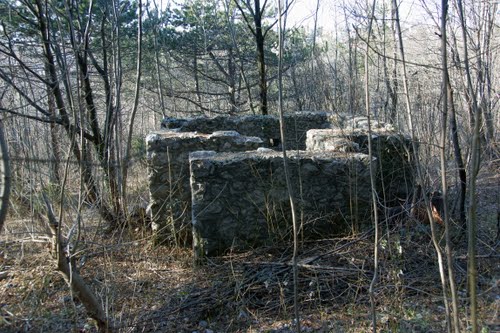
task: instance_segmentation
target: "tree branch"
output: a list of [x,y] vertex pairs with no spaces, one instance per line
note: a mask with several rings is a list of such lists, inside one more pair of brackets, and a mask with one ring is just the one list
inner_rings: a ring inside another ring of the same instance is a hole
[[[238,1],[239,0],[234,0],[234,2],[238,8],[244,19],[248,27],[254,36],[256,36],[256,32],[250,23],[250,21],[246,15],[243,9],[240,5]],[[252,11],[250,7],[251,13]]]

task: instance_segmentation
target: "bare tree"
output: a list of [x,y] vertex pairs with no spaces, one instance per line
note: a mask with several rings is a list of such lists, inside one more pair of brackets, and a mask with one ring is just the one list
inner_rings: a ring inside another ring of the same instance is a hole
[[158,40],[159,38],[159,32],[160,28],[159,26],[160,12],[156,0],[153,0],[153,4],[156,10],[152,14],[149,8],[150,7],[146,7],[148,14],[149,19],[155,22],[153,29],[153,39],[155,66],[156,72],[157,88],[160,105],[161,113],[164,118],[166,115],[165,103],[163,91],[163,84],[161,72],[160,67],[159,44]]
[[280,132],[282,147],[284,174],[289,198],[292,217],[293,239],[293,256],[292,256],[294,287],[294,310],[297,333],[301,333],[301,328],[299,312],[298,291],[298,223],[296,215],[295,192],[292,186],[286,148],[285,127],[284,117],[283,98],[282,72],[283,68],[282,64],[285,23],[282,24],[282,16],[283,10],[281,0],[277,0],[278,4],[278,20],[279,42],[279,48],[278,59],[279,63],[278,68],[278,98],[280,121]]
[[[416,142],[415,128],[414,126],[412,108],[410,98],[410,93],[408,85],[408,78],[406,65],[403,39],[399,17],[399,12],[396,1],[394,0],[393,8],[395,8],[395,22],[398,39],[400,57],[401,57],[403,81],[403,87],[404,91],[408,125],[412,138],[414,158],[416,165],[417,180],[420,184],[424,184],[424,177],[418,154],[418,148]],[[437,254],[439,271],[443,295],[443,301],[445,309],[448,333],[451,331],[451,323],[449,306],[448,302],[446,277],[441,249],[437,240],[434,219],[433,219],[428,197],[424,195],[424,199],[429,222],[430,221],[433,245]]]
[[[75,261],[72,259],[69,244],[64,238],[61,232],[61,219],[56,218],[52,206],[44,193],[43,197],[46,207],[47,223],[51,230],[58,270],[63,276],[71,291],[82,303],[90,317],[96,321],[100,333],[112,333],[113,329],[111,324],[106,316],[105,312],[97,298],[76,269]],[[60,194],[64,194],[63,190]]]
[[374,289],[378,279],[379,251],[379,234],[377,198],[377,191],[375,181],[375,163],[373,163],[373,155],[371,119],[370,93],[369,80],[369,59],[370,43],[372,32],[375,12],[376,0],[373,0],[368,10],[368,22],[364,66],[365,64],[365,110],[368,120],[368,145],[370,165],[370,170],[371,193],[373,209],[373,217],[375,234],[374,241],[374,260],[374,270],[372,279],[369,288],[369,293],[371,306],[372,326],[372,332],[377,333],[377,326],[375,293]]
[[[97,206],[103,218],[112,226],[118,225],[122,215],[119,189],[120,171],[117,167],[119,160],[120,146],[116,139],[119,135],[120,119],[116,116],[120,113],[121,103],[120,99],[122,83],[119,22],[120,10],[129,9],[128,5],[117,8],[116,3],[103,2],[102,11],[97,11],[92,0],[82,7],[72,2],[64,2],[64,8],[55,8],[51,1],[37,0],[33,2],[11,3],[3,4],[14,14],[4,22],[3,35],[0,41],[0,52],[9,60],[10,67],[0,67],[0,79],[21,97],[20,104],[28,107],[20,107],[14,104],[4,107],[3,111],[40,122],[63,128],[67,139],[71,140],[74,135],[80,136],[80,141],[71,146],[73,154],[83,171],[87,202]],[[98,182],[100,177],[93,165],[94,157],[104,175],[104,185]],[[20,33],[15,31],[16,20],[22,20],[29,29],[25,29]],[[42,57],[45,75],[40,75],[37,68],[36,57]],[[12,69],[20,69],[24,76],[12,75]],[[103,95],[94,91],[103,87]],[[57,143],[53,140],[53,148],[57,148]],[[112,29],[107,28],[111,21]],[[56,150],[53,156],[58,159]],[[104,116],[100,111],[105,109]],[[44,98],[47,102],[41,103]],[[95,47],[98,42],[100,47]]]
[[124,214],[127,214],[127,183],[128,171],[130,164],[131,152],[132,138],[139,101],[140,87],[142,71],[142,4],[142,0],[139,0],[138,5],[138,22],[137,45],[136,79],[135,84],[135,88],[133,108],[130,116],[128,130],[128,136],[125,144],[126,146],[124,154],[124,161],[122,167],[122,191],[121,195],[122,199],[122,205]]
[[[57,218],[52,205],[45,192],[42,192],[42,199],[45,205],[45,214],[38,210],[34,211],[36,217],[45,223],[48,227],[47,231],[51,241],[52,247],[51,246],[52,254],[56,259],[57,269],[61,274],[70,288],[71,293],[79,299],[90,317],[95,320],[99,332],[104,333],[110,333],[114,331],[110,321],[109,321],[101,304],[92,290],[79,273],[74,255],[78,248],[79,237],[81,230],[81,209],[83,202],[84,194],[83,196],[84,187],[80,185],[80,196],[79,209],[74,220],[73,219],[66,235],[63,232],[65,225],[64,217],[66,189],[68,182],[71,148],[68,151],[68,156],[65,163],[63,176],[61,182],[61,189],[59,195],[59,200],[60,204],[58,217]],[[70,145],[76,144],[76,136],[74,136]],[[40,182],[43,186],[44,181],[40,178]],[[81,169],[81,177],[83,177],[83,173]]]
[[442,0],[441,5],[442,12],[441,15],[441,48],[442,72],[442,89],[443,93],[442,108],[442,126],[441,131],[440,146],[441,186],[443,202],[444,219],[446,243],[446,250],[448,274],[449,285],[451,293],[453,314],[453,323],[455,332],[460,332],[458,308],[458,302],[456,292],[455,278],[453,269],[454,263],[451,246],[450,225],[450,221],[448,207],[447,163],[447,153],[446,149],[448,140],[447,126],[448,122],[448,84],[449,80],[448,73],[447,36],[448,0]]
[[482,111],[478,104],[475,90],[472,82],[468,51],[468,35],[466,21],[464,13],[462,1],[457,0],[459,14],[462,33],[464,55],[463,59],[464,63],[468,97],[470,101],[469,105],[472,123],[474,124],[472,135],[471,148],[471,155],[469,175],[469,201],[468,224],[468,265],[467,270],[468,280],[471,323],[473,333],[478,333],[477,302],[477,264],[476,260],[477,246],[477,210],[476,181],[480,166],[480,127]]
[[[270,25],[268,28],[263,27],[263,16],[265,12],[267,4],[267,0],[265,0],[261,7],[260,0],[253,0],[253,8],[251,5],[250,0],[233,0],[243,17],[248,27],[255,39],[257,54],[257,64],[259,75],[259,82],[260,112],[263,116],[268,114],[267,88],[266,67],[264,45],[265,37],[272,27],[274,25]],[[252,16],[248,18],[248,12]]]
[[230,5],[231,0],[225,0],[224,3],[225,13],[229,31],[230,31],[232,45],[232,49],[237,57],[238,61],[238,68],[240,72],[242,78],[244,82],[245,88],[247,92],[249,106],[252,113],[255,114],[255,109],[251,92],[251,87],[248,80],[244,67],[244,61],[241,55],[240,49],[237,44],[236,35],[234,25],[234,15],[230,11],[231,6]]
[[[392,37],[394,41],[393,48],[393,66],[391,75],[392,77],[392,86],[391,81],[387,75],[386,84],[387,90],[390,97],[390,113],[389,120],[394,124],[399,124],[399,117],[397,112],[398,98],[398,91],[397,68],[397,53],[398,49],[397,42],[396,30],[395,26],[396,22],[395,18],[397,9],[395,6],[395,2],[391,1],[391,27]],[[387,66],[386,61],[386,57],[384,57],[384,66]]]

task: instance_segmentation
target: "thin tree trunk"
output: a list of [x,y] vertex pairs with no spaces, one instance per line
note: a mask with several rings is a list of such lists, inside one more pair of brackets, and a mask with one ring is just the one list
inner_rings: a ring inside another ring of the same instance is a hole
[[[54,55],[52,51],[50,36],[50,30],[44,5],[41,0],[36,0],[35,4],[36,8],[32,8],[38,20],[38,28],[41,35],[44,55],[50,79],[48,85],[54,97],[56,107],[62,120],[62,125],[70,139],[75,134],[79,134],[83,137],[83,133],[77,133],[76,130],[77,127],[70,123],[69,116],[64,101],[62,92],[59,86],[59,79],[56,70]],[[96,186],[90,167],[84,163],[83,151],[81,151],[77,143],[72,146],[72,151],[82,168],[85,175],[84,179],[87,187],[87,197],[89,201],[97,205],[102,217],[108,222],[113,223],[114,219],[114,215],[109,210],[107,206],[102,201]],[[93,136],[91,139],[96,140]]]
[[120,215],[120,195],[118,187],[118,178],[116,162],[112,141],[113,135],[113,122],[115,118],[115,113],[116,109],[113,103],[113,94],[110,82],[109,59],[107,48],[108,44],[106,35],[107,29],[106,23],[111,21],[109,8],[109,4],[106,2],[100,27],[100,31],[102,52],[102,68],[93,55],[90,49],[86,51],[90,54],[92,63],[103,81],[106,99],[105,98],[106,109],[105,118],[103,127],[104,131],[102,138],[102,155],[100,158],[100,163],[104,171],[109,188],[114,215],[117,217]]
[[[312,87],[316,86],[316,87],[320,86],[318,76],[320,71],[317,65],[317,61],[318,61],[317,57],[316,46],[317,34],[318,16],[320,4],[320,0],[316,0],[316,5],[314,15],[314,21],[312,41],[312,52],[311,67],[311,71],[309,76],[312,81],[310,85]],[[317,94],[313,93],[313,89],[309,88],[308,91],[309,91],[311,107],[314,105],[314,109],[318,110],[321,109],[319,105],[320,105]]]
[[[51,146],[51,153],[53,161],[51,161],[51,181],[56,184],[60,184],[60,173],[59,175],[60,167],[59,163],[60,159],[60,146],[58,137],[57,132],[57,125],[53,122],[49,124],[49,131]],[[49,112],[55,120],[57,114],[56,111],[56,107],[54,97],[49,87],[47,85],[47,103]],[[49,70],[48,69],[47,64],[45,64],[45,71],[47,79],[50,80]]]
[[236,68],[235,70],[234,56],[233,49],[230,45],[228,52],[228,75],[229,85],[228,89],[230,109],[229,114],[231,115],[235,115],[237,111],[236,90],[237,90],[236,83]]
[[448,0],[442,0],[441,5],[442,12],[441,19],[441,50],[442,72],[442,89],[443,93],[442,112],[442,123],[440,143],[440,158],[442,193],[445,230],[446,246],[446,251],[448,274],[449,285],[451,293],[453,314],[453,318],[454,330],[456,333],[460,332],[458,309],[455,280],[453,267],[454,263],[451,246],[450,227],[450,222],[448,208],[448,194],[446,158],[446,147],[448,139],[447,135],[448,113],[448,84],[449,80],[448,71],[447,48],[447,30],[446,28],[448,12]]
[[119,1],[113,0],[112,3],[113,17],[112,21],[114,24],[112,31],[113,41],[112,53],[114,86],[114,104],[109,115],[108,129],[108,136],[109,154],[107,162],[107,167],[110,171],[110,175],[113,173],[115,177],[112,190],[116,209],[115,213],[118,215],[120,212],[120,196],[120,190],[123,183],[121,176],[121,166],[125,163],[121,161],[121,130],[122,113],[121,106],[121,92],[123,71],[122,70],[121,41],[121,34],[119,14]]
[[397,37],[395,25],[395,12],[396,8],[394,7],[395,3],[391,1],[391,29],[393,36],[394,41],[393,48],[393,54],[394,62],[393,60],[392,79],[392,87],[388,80],[387,84],[391,101],[390,111],[390,115],[391,123],[397,126],[399,125],[399,118],[397,113],[398,95],[397,67],[397,48],[398,50],[397,41]]
[[296,70],[295,66],[292,66],[291,68],[291,72],[290,72],[292,83],[294,90],[295,100],[297,105],[298,111],[302,111],[303,109],[303,104],[300,97],[300,90],[297,83],[296,74]]
[[8,148],[5,139],[3,124],[2,120],[0,118],[0,232],[2,231],[4,223],[5,222],[8,210],[9,199],[11,187],[11,176],[10,163],[9,159]]
[[351,33],[349,22],[347,14],[346,8],[344,5],[344,15],[346,24],[346,28],[348,39],[348,115],[354,115],[355,94],[355,86],[354,67],[355,69],[354,59],[356,56],[356,52],[353,56],[353,49],[356,49],[352,42]]
[[[260,5],[260,0],[254,0],[254,7],[252,8],[249,1],[244,2],[247,8],[251,13],[254,27],[245,13],[238,0],[234,0],[235,5],[237,6],[251,32],[255,38],[257,53],[257,67],[259,75],[259,88],[260,108],[260,112],[263,116],[268,114],[267,95],[266,66],[265,60],[264,45],[265,36],[263,31],[262,22],[262,15],[264,10]],[[268,0],[264,0],[264,8],[266,5]]]
[[284,33],[281,19],[282,15],[282,9],[281,0],[278,0],[278,22],[279,44],[278,67],[278,104],[280,119],[280,132],[282,148],[284,172],[289,198],[292,217],[293,237],[293,252],[292,261],[293,269],[294,301],[294,312],[296,324],[296,332],[301,333],[301,328],[299,312],[298,289],[298,224],[296,215],[295,198],[295,194],[291,183],[289,165],[287,156],[286,145],[285,129],[283,103],[283,93],[282,76],[283,66],[282,62],[283,52]]
[[[53,121],[49,126],[49,131],[51,146],[52,161],[51,162],[51,175],[52,181],[56,184],[60,184],[61,179],[60,178],[60,163],[59,165],[60,157],[60,147],[58,135],[57,130],[57,126]],[[48,107],[51,114],[55,120],[56,114],[56,109],[53,95],[50,89],[47,89]]]
[[[101,132],[90,76],[88,62],[90,51],[90,36],[92,21],[93,0],[89,4],[88,20],[83,31],[80,31],[83,41],[83,45],[78,45],[78,38],[73,26],[74,17],[73,16],[74,8],[69,6],[69,3],[64,3],[69,20],[70,39],[75,57],[80,78],[83,94],[82,98],[85,102],[85,107],[88,113],[88,117],[93,139],[88,142],[81,141],[83,161],[83,165],[86,182],[91,186],[92,190],[89,194],[90,201],[97,204],[100,212],[107,222],[112,226],[118,223],[118,217],[116,213],[119,211],[119,204],[116,200],[116,191],[114,168],[107,168],[108,150],[106,146],[106,141]],[[112,200],[115,205],[114,209],[110,208],[105,202],[99,193],[92,172],[91,151],[88,145],[92,143],[97,153],[98,159],[103,169],[111,191]],[[80,121],[82,125],[85,119],[82,114]],[[107,80],[105,80],[105,90],[107,87]]]
[[254,108],[252,95],[250,85],[247,79],[244,68],[244,63],[237,44],[236,39],[236,35],[234,29],[234,19],[232,15],[231,17],[229,12],[230,8],[230,0],[226,0],[224,3],[225,7],[226,17],[228,23],[228,27],[230,31],[232,45],[238,59],[239,69],[241,76],[244,82],[248,97],[247,97],[249,105],[251,112],[255,115],[256,113]]
[[198,72],[198,58],[197,51],[195,48],[193,62],[193,66],[195,85],[195,92],[198,104],[200,111],[203,111],[202,103],[202,99],[200,89],[199,77]]
[[493,107],[492,108],[494,98],[492,92],[492,73],[494,65],[494,54],[491,45],[492,38],[494,35],[494,29],[498,27],[495,23],[495,15],[497,15],[499,2],[491,2],[484,5],[489,7],[484,16],[487,22],[483,45],[485,50],[483,53],[486,58],[485,61],[486,63],[484,67],[485,89],[486,90],[483,94],[486,103],[483,111],[485,124],[485,133],[487,148],[491,149],[494,144],[494,139],[495,131]]
[[470,176],[469,179],[469,203],[468,226],[468,270],[467,270],[469,286],[470,308],[470,319],[473,333],[479,332],[478,327],[477,304],[477,264],[476,260],[477,248],[477,206],[476,181],[480,166],[480,121],[481,115],[478,111],[476,115],[471,150],[472,150]]
[[447,92],[450,108],[450,126],[452,142],[455,158],[455,162],[457,165],[459,179],[460,183],[459,205],[459,218],[462,230],[465,234],[466,230],[466,211],[465,207],[467,184],[467,175],[465,165],[462,156],[458,133],[458,129],[456,117],[456,111],[455,107],[453,90],[448,75],[448,79],[446,84],[447,88]]
[[127,179],[129,166],[131,156],[131,147],[135,118],[138,108],[140,89],[140,85],[142,70],[142,0],[138,0],[138,21],[137,54],[136,81],[133,109],[132,110],[129,122],[128,131],[128,135],[126,143],[126,147],[122,169],[122,206],[124,217],[127,213]]
[[260,4],[260,0],[254,0],[254,7],[255,7],[253,16],[255,25],[255,35],[257,47],[257,60],[259,76],[259,86],[260,90],[259,94],[260,98],[260,111],[262,115],[268,115],[267,94],[266,67],[265,59],[264,46],[264,37],[262,29],[262,21]]
[[[159,51],[158,40],[158,24],[155,24],[154,28],[153,29],[154,34],[153,39],[154,37],[154,49],[155,59],[157,82],[157,87],[162,115],[164,118],[166,115],[165,105],[163,91],[163,86],[161,78],[160,69]],[[156,5],[156,1],[153,1],[157,11],[158,13],[158,8]]]
[[[421,166],[419,160],[418,151],[418,147],[416,143],[416,139],[415,130],[413,124],[413,116],[411,108],[411,104],[409,95],[408,78],[406,67],[406,63],[402,35],[399,18],[399,11],[397,5],[396,0],[393,0],[393,8],[395,8],[395,22],[399,45],[399,49],[401,57],[403,78],[403,87],[405,94],[406,107],[408,120],[408,125],[412,138],[412,148],[414,156],[414,160],[416,165],[417,177],[419,183],[422,184],[424,179]],[[450,312],[447,295],[446,280],[443,259],[440,247],[436,238],[435,226],[430,208],[429,198],[424,194],[424,199],[428,217],[431,225],[432,240],[438,259],[438,264],[441,281],[447,326],[448,332],[451,332],[451,327]]]
[[[338,90],[339,92],[338,85],[339,87],[338,68],[338,54],[339,52],[338,47],[335,47],[335,53],[333,70],[334,72],[334,78],[333,76],[334,82],[333,90],[334,92],[334,106],[339,105],[339,97]],[[339,42],[338,35],[338,29],[335,29],[335,45],[337,46]],[[335,26],[337,26],[337,16],[335,16]]]
[[371,194],[372,200],[375,235],[374,242],[374,270],[372,279],[369,288],[369,293],[371,306],[372,326],[373,333],[377,333],[376,303],[374,289],[378,279],[379,250],[378,246],[379,240],[379,232],[378,217],[377,196],[375,180],[375,163],[373,163],[373,153],[371,129],[370,95],[369,92],[369,58],[370,42],[375,11],[376,0],[373,0],[370,10],[368,14],[369,19],[367,36],[366,41],[365,60],[364,64],[365,68],[365,109],[368,120],[368,144],[370,167],[370,172]]
[[[61,232],[61,219],[57,219],[53,211],[52,206],[44,193],[42,193],[47,210],[48,225],[52,234],[54,248],[57,260],[57,268],[64,278],[70,288],[72,293],[81,301],[89,316],[96,321],[100,333],[113,333],[111,325],[106,316],[105,312],[97,298],[78,272],[70,256],[71,254],[67,253]],[[67,161],[62,185],[61,198],[61,203],[64,197],[64,189],[67,180],[69,161]],[[62,217],[62,209],[61,214]]]
[[474,124],[473,129],[471,147],[471,157],[469,175],[469,201],[468,224],[468,266],[467,270],[470,302],[470,317],[472,333],[478,333],[477,302],[477,264],[476,260],[477,246],[477,208],[476,185],[476,180],[480,165],[480,142],[481,110],[478,106],[476,95],[472,82],[468,53],[468,37],[462,1],[458,0],[457,2],[464,46],[464,60],[465,72],[467,83],[467,90],[466,94],[470,100],[470,108],[471,122]]

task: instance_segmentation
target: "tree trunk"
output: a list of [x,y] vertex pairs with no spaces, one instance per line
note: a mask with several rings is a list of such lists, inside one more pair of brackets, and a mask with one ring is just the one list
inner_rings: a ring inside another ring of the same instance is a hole
[[57,219],[53,211],[52,206],[45,195],[46,194],[42,194],[44,199],[47,211],[48,225],[52,234],[52,239],[57,260],[57,269],[62,275],[73,293],[81,302],[90,317],[96,321],[98,327],[98,331],[102,333],[111,333],[113,330],[106,316],[105,312],[97,298],[76,269],[70,253],[67,253],[61,232],[60,220]]
[[124,155],[124,159],[122,167],[122,202],[123,216],[127,216],[127,184],[128,170],[130,166],[131,152],[131,147],[133,136],[133,130],[135,122],[135,117],[138,109],[142,68],[142,0],[138,0],[138,25],[137,48],[136,78],[135,85],[134,103],[129,122],[128,131],[128,135],[126,143],[126,147]]
[[374,289],[378,279],[379,251],[379,234],[377,198],[377,192],[375,181],[375,163],[373,163],[373,151],[371,129],[370,95],[369,92],[369,58],[370,42],[375,11],[376,0],[373,0],[368,14],[369,20],[366,39],[365,60],[364,64],[365,68],[364,86],[365,90],[365,110],[368,121],[368,151],[370,163],[369,167],[371,188],[371,196],[373,208],[373,217],[375,234],[373,247],[374,259],[374,270],[372,279],[369,286],[369,294],[371,307],[372,327],[373,333],[377,333],[377,325],[376,306],[375,293]]
[[467,175],[464,162],[462,156],[458,133],[458,129],[456,117],[456,111],[454,101],[454,96],[452,87],[448,76],[447,87],[447,91],[450,108],[450,127],[452,143],[454,151],[455,158],[455,162],[457,165],[459,179],[460,183],[459,205],[459,218],[461,226],[464,233],[466,229],[466,211],[465,207],[467,183]]
[[6,219],[8,208],[11,185],[11,179],[10,164],[8,150],[7,145],[5,140],[3,124],[2,120],[0,120],[0,232],[2,231],[4,223]]
[[[52,157],[51,166],[51,182],[56,184],[60,184],[61,179],[60,178],[60,147],[57,130],[57,125],[53,121],[49,126],[49,132],[51,145],[51,153]],[[47,86],[47,95],[49,112],[55,119],[56,115],[56,108],[53,94]]]
[[[158,39],[158,32],[159,28],[157,23],[156,23],[153,29],[154,50],[156,73],[157,87],[160,105],[162,116],[164,117],[168,114],[166,114],[164,98],[163,89],[163,85],[161,77],[160,68],[160,64]],[[153,1],[154,5],[156,6],[156,2],[157,1]],[[156,7],[157,13],[158,12],[158,8]]]
[[230,109],[229,112],[230,115],[235,115],[237,112],[237,106],[236,93],[237,89],[236,84],[236,70],[234,61],[234,57],[233,48],[229,46],[228,55],[228,75],[229,85],[228,89]]
[[247,79],[244,68],[244,61],[239,50],[236,39],[236,35],[234,27],[234,15],[230,15],[230,0],[226,0],[224,3],[225,9],[226,19],[228,23],[228,27],[230,31],[231,36],[232,48],[235,54],[238,59],[238,65],[241,76],[244,82],[247,93],[247,98],[251,112],[255,115],[255,108],[254,108],[252,95],[250,85]]
[[202,112],[203,112],[202,102],[202,98],[201,96],[199,79],[198,72],[198,59],[197,50],[194,50],[193,66],[193,70],[195,83],[195,92],[197,99],[198,105],[201,113]]
[[454,272],[453,268],[454,264],[451,246],[450,225],[450,221],[448,209],[448,198],[447,171],[446,148],[448,139],[447,135],[448,115],[448,86],[449,78],[448,71],[447,48],[447,30],[446,28],[448,12],[448,0],[442,0],[441,5],[441,50],[442,72],[442,93],[443,97],[442,106],[442,124],[439,152],[440,150],[441,187],[443,202],[443,206],[446,246],[446,251],[448,274],[448,278],[452,301],[453,317],[453,325],[456,333],[460,331],[458,308],[458,304],[455,281]]
[[[395,8],[395,23],[398,40],[399,48],[402,64],[403,86],[404,91],[408,125],[412,139],[412,148],[416,165],[417,180],[421,186],[424,182],[424,177],[418,154],[418,149],[416,141],[415,129],[413,123],[413,117],[409,92],[408,81],[404,48],[403,39],[399,18],[399,11],[397,5],[396,0],[393,0],[393,8]],[[445,313],[448,333],[451,331],[450,311],[448,302],[446,276],[443,260],[442,251],[436,238],[435,225],[430,207],[429,199],[424,194],[424,199],[428,217],[431,226],[432,242],[436,252],[443,296],[443,304],[445,308]]]
[[278,30],[279,40],[278,63],[278,102],[280,125],[280,134],[282,146],[283,163],[285,179],[288,193],[292,217],[293,239],[293,254],[292,258],[293,270],[294,309],[294,313],[296,324],[296,332],[301,333],[301,327],[299,311],[298,290],[298,224],[296,215],[295,194],[292,186],[286,148],[285,125],[284,121],[283,100],[283,94],[282,77],[283,67],[282,62],[283,52],[284,32],[282,31],[283,27],[281,20],[282,13],[281,0],[278,0]]
[[254,0],[254,15],[253,15],[255,27],[255,36],[257,48],[257,63],[259,75],[259,85],[260,93],[259,91],[260,101],[260,113],[263,115],[268,115],[267,94],[266,69],[264,47],[264,37],[262,29],[262,20],[261,13],[260,0]]
[[[36,0],[36,12],[38,27],[42,40],[44,55],[49,75],[49,88],[54,97],[56,107],[62,120],[62,124],[65,129],[67,134],[70,139],[75,135],[79,135],[75,128],[70,122],[64,101],[62,92],[59,86],[59,79],[56,70],[54,55],[51,48],[50,31],[46,18],[46,14],[44,10],[45,6],[43,5],[41,0]],[[76,142],[72,147],[73,154],[82,167],[82,171],[85,176],[84,178],[87,188],[88,199],[92,203],[96,203],[103,218],[108,222],[113,223],[114,217],[110,210],[106,206],[101,199],[94,180],[90,166],[82,160],[82,156],[83,152],[80,150],[79,146]]]
[[344,14],[348,39],[348,115],[354,115],[356,94],[356,84],[357,72],[355,75],[354,71],[356,70],[357,45],[354,45],[352,36],[351,35],[351,30],[348,17],[347,11],[344,6]]
[[296,75],[296,71],[295,66],[292,66],[291,69],[291,74],[290,72],[293,87],[294,89],[295,103],[296,101],[298,111],[302,111],[303,109],[303,105],[302,101],[300,97],[300,89],[297,82]]
[[468,226],[468,264],[467,271],[470,302],[470,317],[472,333],[478,333],[477,282],[477,264],[476,260],[477,248],[477,208],[476,185],[476,178],[479,171],[480,163],[480,143],[481,109],[478,105],[475,89],[472,81],[468,53],[468,34],[464,14],[462,0],[458,0],[457,2],[461,27],[464,46],[463,48],[464,56],[464,66],[467,83],[467,90],[465,95],[469,98],[469,111],[471,118],[470,122],[474,125],[472,128],[471,155],[469,175],[469,203]]
[[[69,20],[70,36],[71,43],[76,60],[78,72],[82,83],[83,97],[88,114],[88,118],[92,135],[92,140],[87,140],[90,145],[91,142],[97,153],[98,160],[103,169],[106,178],[110,187],[114,209],[109,207],[104,201],[99,192],[92,173],[92,161],[90,148],[87,143],[82,141],[82,153],[84,157],[82,164],[83,172],[87,187],[91,189],[88,198],[91,203],[97,204],[102,216],[112,227],[119,222],[119,207],[119,203],[116,199],[116,186],[115,182],[116,176],[113,168],[108,167],[109,152],[106,145],[106,140],[101,131],[91,81],[88,60],[90,53],[90,36],[92,21],[92,15],[89,16],[83,31],[79,31],[79,35],[83,40],[79,40],[73,26],[73,14],[74,8],[66,4],[66,9]],[[106,103],[108,110],[112,106],[108,105],[110,97],[110,92],[109,83],[105,72],[100,75],[105,77],[104,83],[107,100]],[[91,12],[93,5],[93,0],[89,5]],[[80,121],[83,125],[84,118],[82,114]],[[108,133],[106,126],[109,125],[105,122],[105,133]],[[103,61],[106,61],[105,56]]]
[[398,91],[397,68],[397,52],[398,48],[397,43],[397,34],[395,26],[395,20],[396,10],[394,2],[391,1],[391,30],[393,34],[394,43],[393,48],[393,57],[394,59],[392,73],[392,89],[390,84],[388,81],[388,88],[390,96],[391,103],[390,108],[390,117],[391,123],[395,125],[399,125],[397,110],[398,98]]

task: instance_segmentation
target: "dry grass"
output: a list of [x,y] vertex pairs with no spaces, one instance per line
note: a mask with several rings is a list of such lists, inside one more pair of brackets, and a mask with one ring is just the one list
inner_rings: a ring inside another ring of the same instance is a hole
[[[81,247],[76,259],[82,275],[98,296],[119,332],[291,332],[293,311],[292,291],[291,248],[281,245],[212,259],[203,267],[193,267],[190,250],[163,247],[151,248],[147,231],[133,232],[126,230],[104,237],[98,217],[90,209],[84,216]],[[92,332],[96,330],[78,300],[72,297],[62,277],[54,271],[55,263],[43,238],[34,236],[33,230],[41,229],[30,221],[10,219],[0,239],[0,332]],[[371,332],[367,289],[372,275],[372,233],[366,233],[350,237],[302,243],[299,261],[299,297],[301,301],[302,324],[305,332]],[[376,291],[380,327],[386,332],[444,332],[444,311],[435,255],[425,226],[403,233],[399,229],[386,233],[382,244],[381,275]],[[500,330],[500,324],[497,320],[499,307],[498,279],[500,271],[498,263],[498,242],[494,233],[499,201],[498,172],[481,178],[481,218],[479,258],[480,323],[488,333]],[[467,329],[466,314],[466,243],[462,240],[454,246],[463,331]]]

